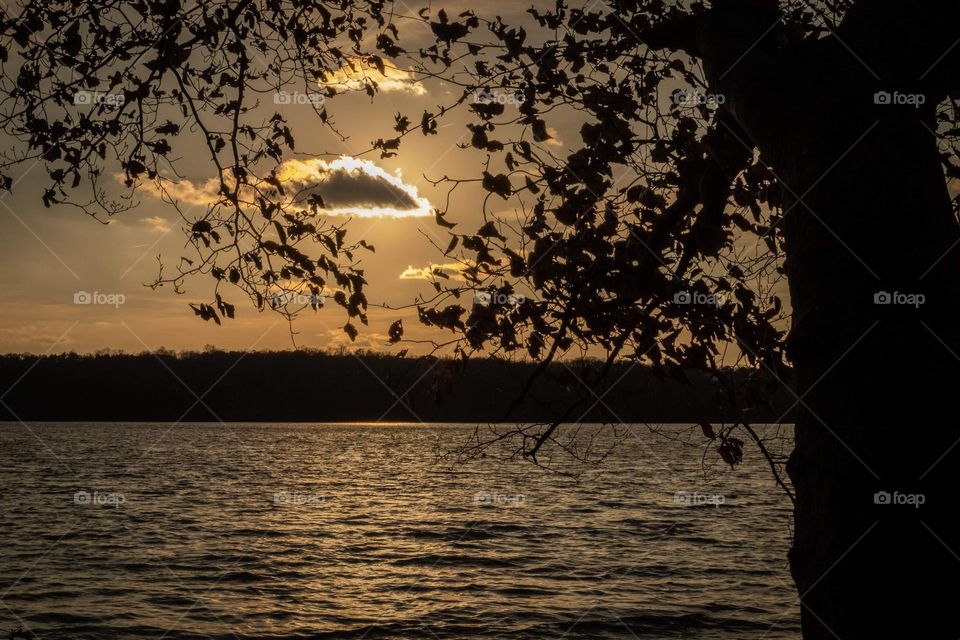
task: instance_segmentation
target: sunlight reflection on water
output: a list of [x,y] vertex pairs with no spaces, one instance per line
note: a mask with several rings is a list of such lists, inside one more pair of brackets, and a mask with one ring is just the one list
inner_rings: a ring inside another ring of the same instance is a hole
[[[0,423],[0,514],[0,633],[22,624],[43,638],[453,638],[799,638],[798,609],[786,562],[790,531],[789,505],[754,450],[734,473],[708,455],[704,472],[702,447],[690,449],[639,426],[631,428],[600,467],[594,469],[557,457],[563,471],[583,473],[577,478],[541,470],[526,462],[503,463],[490,456],[462,465],[436,464],[435,449],[448,450],[469,437],[474,428],[461,425],[187,425],[110,424],[22,425]],[[601,448],[614,440],[607,430],[590,426]],[[667,433],[686,433],[677,425]]]

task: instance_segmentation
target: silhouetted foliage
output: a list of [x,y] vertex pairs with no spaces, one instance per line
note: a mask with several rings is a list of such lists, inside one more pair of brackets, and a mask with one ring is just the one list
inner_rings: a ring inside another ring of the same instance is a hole
[[[475,351],[522,355],[537,363],[502,417],[515,416],[535,384],[562,357],[603,354],[583,384],[586,392],[559,408],[555,420],[534,432],[518,428],[522,454],[532,458],[581,401],[604,397],[621,360],[682,381],[690,369],[707,369],[752,439],[751,414],[785,384],[788,357],[797,376],[797,447],[789,461],[797,497],[797,526],[791,566],[803,599],[804,637],[957,637],[948,595],[924,571],[935,566],[944,585],[955,581],[929,549],[932,540],[960,543],[945,506],[928,511],[930,521],[904,516],[861,542],[880,517],[865,500],[881,480],[918,484],[945,505],[959,427],[926,428],[956,410],[947,401],[958,383],[960,298],[957,287],[960,201],[946,183],[960,176],[956,96],[960,95],[960,4],[913,0],[713,0],[625,0],[536,3],[528,25],[515,25],[469,10],[454,16],[437,6],[406,17],[429,28],[435,42],[415,52],[402,49],[390,1],[185,3],[174,1],[123,4],[35,2],[4,9],[0,31],[0,131],[20,143],[0,165],[2,187],[13,188],[12,165],[42,161],[50,179],[44,204],[72,200],[90,213],[114,214],[130,204],[106,202],[98,182],[115,156],[129,189],[150,181],[163,193],[165,164],[186,132],[199,133],[217,170],[217,202],[199,216],[184,215],[184,231],[194,251],[154,284],[180,286],[191,274],[209,274],[219,283],[214,300],[193,305],[198,317],[217,322],[236,313],[220,285],[236,287],[263,309],[274,292],[319,292],[331,277],[349,317],[365,321],[364,281],[343,227],[328,224],[315,196],[286,193],[279,167],[296,143],[282,116],[255,108],[259,96],[295,82],[307,88],[353,59],[378,67],[397,61],[464,90],[453,103],[419,115],[397,115],[393,133],[371,144],[384,157],[395,156],[407,134],[437,135],[441,118],[456,107],[472,112],[469,145],[488,154],[475,175],[440,177],[452,189],[471,181],[486,191],[483,226],[465,234],[454,211],[436,211],[437,224],[455,231],[443,252],[461,260],[466,287],[437,278],[434,296],[417,302],[421,323],[452,332],[458,368]],[[731,465],[741,459],[744,441],[707,423],[701,433]],[[923,309],[879,308],[872,296],[907,286],[930,301]],[[562,158],[555,155],[552,125],[562,118],[579,123],[579,138]],[[78,110],[73,103],[79,89],[121,92],[118,104]],[[923,554],[924,562],[894,557],[880,569],[876,560],[900,542]],[[781,273],[789,277],[791,311],[772,289]],[[740,382],[723,367],[733,361],[752,369]],[[404,327],[395,323],[389,339],[400,342]],[[874,614],[897,609],[892,625]],[[510,106],[488,96],[507,91]],[[253,56],[267,57],[267,67],[254,68]]]
[[[249,296],[258,309],[271,307],[289,317],[311,304],[287,304],[286,293],[317,295],[327,286],[338,291],[334,301],[347,310],[349,318],[366,322],[365,279],[353,253],[370,245],[345,241],[345,228],[318,215],[324,201],[317,195],[294,193],[278,172],[282,161],[295,153],[295,135],[273,103],[280,90],[294,88],[320,96],[319,80],[358,60],[383,65],[380,57],[363,49],[364,37],[376,32],[376,50],[393,54],[398,30],[386,21],[384,0],[296,2],[285,1],[193,2],[141,0],[119,4],[85,1],[64,3],[46,0],[2,7],[0,26],[0,129],[10,145],[0,160],[0,186],[9,190],[15,184],[10,169],[42,163],[50,179],[41,196],[45,207],[67,202],[102,220],[136,206],[136,193],[148,185],[179,210],[190,250],[175,263],[172,274],[161,269],[154,286],[172,285],[179,292],[188,277],[203,274],[216,279],[215,299],[191,305],[200,319],[217,321],[235,316],[236,306],[228,300],[228,287]],[[167,189],[178,181],[177,160],[195,148],[199,138],[216,173],[213,203],[198,210],[179,206]],[[113,181],[118,170],[127,192],[120,200],[108,198],[103,180]],[[313,107],[319,122],[334,130],[321,100]]]
[[[785,340],[791,316],[774,288],[784,274],[781,221],[797,203],[784,205],[784,187],[770,158],[754,151],[757,144],[730,111],[727,96],[713,91],[703,66],[705,29],[723,29],[723,20],[734,20],[746,46],[787,61],[795,50],[813,49],[838,24],[858,29],[859,14],[846,15],[854,3],[717,2],[712,13],[704,3],[631,0],[591,3],[561,2],[528,10],[539,29],[531,30],[471,11],[432,23],[439,42],[427,51],[421,71],[464,88],[459,104],[473,113],[471,146],[489,153],[482,176],[443,177],[452,187],[478,181],[489,193],[484,204],[485,224],[474,233],[453,233],[446,255],[458,249],[467,286],[436,278],[437,295],[419,305],[421,322],[460,334],[465,351],[519,352],[546,363],[569,353],[603,352],[610,363],[620,359],[649,363],[664,375],[681,377],[690,367],[717,371],[733,359],[758,371],[754,389],[740,400],[744,408],[780,386],[786,377]],[[930,94],[947,177],[960,177],[956,102],[941,102],[952,78],[935,71],[918,89]],[[582,123],[571,153],[559,157],[551,145],[553,123],[573,118]],[[501,300],[522,300],[517,304],[479,304],[473,297],[477,290]],[[937,60],[940,41],[913,55],[919,60]],[[941,66],[950,73],[957,58],[953,50]],[[742,52],[728,54],[731,70]],[[877,81],[876,90],[892,88]]]
[[[523,352],[545,364],[568,353],[603,351],[610,366],[621,359],[650,363],[663,375],[705,367],[725,386],[721,353],[757,370],[756,393],[742,399],[744,409],[782,385],[788,358],[796,373],[796,445],[786,467],[795,490],[795,534],[789,562],[802,602],[803,638],[956,637],[960,630],[940,585],[957,579],[956,551],[960,541],[949,494],[959,461],[956,405],[943,390],[960,385],[958,196],[947,185],[960,176],[956,97],[960,96],[960,4],[896,0],[793,2],[766,0],[559,2],[529,10],[537,26],[508,24],[472,11],[453,18],[437,15],[436,41],[422,70],[465,88],[461,101],[475,113],[470,144],[489,156],[475,175],[441,178],[453,188],[474,181],[487,191],[484,225],[474,234],[459,232],[446,253],[459,249],[469,287],[437,285],[437,297],[419,305],[423,322],[452,330],[467,349]],[[888,485],[943,505],[920,513],[890,513],[874,495]],[[562,158],[550,146],[553,122],[579,122],[579,138]],[[468,288],[487,288],[494,299],[527,298],[519,304],[463,304]],[[532,456],[568,416],[564,414],[533,438],[518,432]],[[728,434],[717,451],[732,466],[743,456],[743,441]],[[911,308],[889,304],[888,291],[909,291],[927,302]],[[780,272],[790,281],[790,313],[769,285]],[[512,102],[473,97],[506,91]],[[723,293],[721,304],[689,304]]]

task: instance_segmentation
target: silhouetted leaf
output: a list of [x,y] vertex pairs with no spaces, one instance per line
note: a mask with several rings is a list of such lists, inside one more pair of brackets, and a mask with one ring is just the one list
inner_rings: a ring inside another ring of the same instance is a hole
[[388,332],[389,338],[389,342],[392,344],[399,342],[402,338],[403,334],[403,326],[402,319],[399,319],[390,325]]

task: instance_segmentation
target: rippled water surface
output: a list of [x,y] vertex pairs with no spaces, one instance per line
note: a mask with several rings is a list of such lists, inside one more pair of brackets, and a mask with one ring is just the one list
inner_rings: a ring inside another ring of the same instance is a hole
[[[365,638],[643,639],[650,638],[797,639],[799,613],[785,560],[790,531],[789,504],[754,451],[736,472],[703,458],[703,448],[689,448],[639,426],[613,434],[596,427],[583,428],[599,450],[620,440],[603,464],[594,470],[556,456],[564,471],[582,473],[576,478],[541,470],[526,462],[506,463],[490,457],[459,465],[437,462],[436,454],[467,440],[474,427],[451,425],[290,425],[6,424],[0,425],[0,638],[20,624],[43,639],[212,638],[222,639]],[[716,494],[701,506],[676,503],[676,492]],[[687,432],[678,426],[664,428],[668,435]]]

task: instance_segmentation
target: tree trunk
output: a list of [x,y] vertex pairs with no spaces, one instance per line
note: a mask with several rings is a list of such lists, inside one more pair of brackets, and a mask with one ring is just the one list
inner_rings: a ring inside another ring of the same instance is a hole
[[[802,627],[805,640],[887,638],[958,639],[960,623],[951,606],[960,571],[960,520],[954,517],[953,476],[960,468],[960,413],[952,396],[960,387],[960,235],[938,154],[934,105],[946,96],[938,74],[915,86],[927,92],[924,107],[875,104],[876,90],[910,92],[905,83],[938,58],[927,50],[946,50],[956,37],[955,24],[925,36],[937,42],[917,44],[925,55],[912,57],[908,35],[921,32],[901,6],[895,19],[887,0],[874,0],[847,14],[853,22],[841,36],[796,46],[788,52],[774,51],[757,40],[763,25],[749,23],[742,11],[714,12],[700,35],[705,68],[713,86],[727,96],[728,107],[783,183],[785,217],[781,223],[794,318],[788,346],[801,400],[794,451],[787,468],[796,490],[795,535],[789,561],[802,603]],[[903,36],[898,40],[884,39],[892,28]]]
[[[796,429],[796,445],[788,469],[798,495],[791,568],[804,604],[802,616],[805,639],[889,637],[960,638],[960,623],[947,606],[960,574],[960,550],[949,478],[958,466],[960,427],[953,395],[960,387],[957,333],[960,247],[949,250],[960,239],[936,153],[936,139],[915,119],[886,118],[878,124],[868,118],[824,114],[812,128],[795,132],[793,152],[808,163],[802,168],[786,164],[782,178],[798,196],[814,188],[799,201],[788,191],[783,226],[786,242],[787,270],[795,313],[789,348],[797,376],[797,394],[803,399]],[[889,305],[875,304],[883,294],[902,296]],[[814,187],[813,182],[846,152],[846,156]],[[871,127],[872,131],[851,151],[848,146]],[[884,504],[888,493],[892,502],[904,500],[923,504]]]

